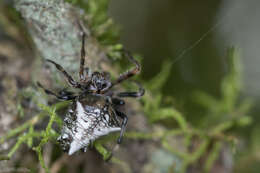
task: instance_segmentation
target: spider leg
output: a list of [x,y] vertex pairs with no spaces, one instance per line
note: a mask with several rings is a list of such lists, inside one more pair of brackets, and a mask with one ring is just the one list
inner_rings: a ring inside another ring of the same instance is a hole
[[65,89],[62,90],[57,93],[62,96],[66,96],[72,99],[75,99],[77,97],[73,95],[75,94],[74,93],[70,91],[68,91]]
[[89,76],[90,78],[92,73],[90,68],[86,67],[85,69],[84,67],[85,75],[88,79]]
[[112,103],[115,105],[120,106],[125,105],[125,101],[121,99],[117,98],[112,98]]
[[123,92],[117,93],[117,96],[120,97],[140,97],[144,95],[145,91],[141,84],[135,81],[134,81],[137,86],[138,84],[139,90],[140,91],[134,92]]
[[135,75],[141,71],[141,67],[138,61],[136,61],[130,53],[131,52],[129,52],[125,50],[123,50],[124,54],[124,56],[128,58],[128,60],[134,64],[135,64],[135,68],[132,69],[123,73],[113,82],[111,87],[110,88],[117,84],[122,82],[122,81],[126,80],[131,77]]
[[[83,81],[87,79],[88,78],[89,68],[84,68],[86,54],[85,49],[85,34],[83,31],[82,40],[81,55],[80,63],[80,67],[79,76],[81,81]],[[84,74],[84,70],[86,73],[87,74]]]
[[68,82],[72,87],[79,88],[82,86],[78,83],[65,71],[62,66],[58,64],[51,60],[47,59],[47,61],[55,65],[56,68],[61,72],[62,72]]
[[69,92],[63,91],[59,92],[59,94],[57,94],[49,90],[44,88],[40,82],[37,82],[38,87],[42,88],[46,94],[52,95],[61,100],[72,100],[76,98],[77,97],[71,94],[73,93]]
[[125,131],[128,120],[128,118],[124,113],[117,111],[116,110],[117,115],[121,118],[123,119],[121,126],[120,136],[119,137],[117,141],[118,144],[122,143],[123,136]]

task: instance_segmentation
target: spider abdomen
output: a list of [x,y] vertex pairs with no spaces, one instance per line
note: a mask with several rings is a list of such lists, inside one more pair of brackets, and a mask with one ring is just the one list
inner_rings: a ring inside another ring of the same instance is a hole
[[90,142],[95,140],[100,137],[108,134],[112,132],[120,131],[121,128],[117,119],[116,114],[111,104],[106,99],[104,96],[96,94],[84,94],[73,101],[72,105],[70,106],[69,110],[64,119],[64,124],[62,128],[61,134],[58,139],[62,146],[63,150],[68,151],[69,156],[70,155],[83,148],[86,149]]

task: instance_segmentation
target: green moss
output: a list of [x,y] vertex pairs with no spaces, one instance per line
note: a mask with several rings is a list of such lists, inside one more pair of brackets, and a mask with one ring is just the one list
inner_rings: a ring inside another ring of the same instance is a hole
[[[203,125],[196,127],[192,126],[186,119],[184,114],[175,108],[172,102],[166,104],[161,90],[165,83],[169,77],[172,65],[168,60],[164,64],[161,72],[149,81],[141,81],[145,84],[146,93],[141,100],[143,104],[143,111],[151,125],[158,124],[164,126],[168,120],[172,121],[176,124],[170,127],[164,128],[160,131],[152,131],[148,133],[138,132],[127,132],[124,137],[133,140],[155,140],[159,142],[163,148],[180,158],[182,167],[181,172],[186,172],[187,167],[198,162],[201,157],[207,156],[207,160],[203,167],[206,172],[210,170],[215,161],[218,157],[222,144],[227,142],[233,145],[236,139],[229,133],[232,128],[236,126],[240,128],[251,123],[251,117],[247,115],[252,104],[250,100],[238,101],[239,94],[242,87],[241,76],[241,67],[239,57],[235,48],[229,49],[227,59],[229,63],[229,69],[221,84],[221,99],[217,99],[201,91],[197,91],[192,97],[194,101],[206,110],[207,116],[202,122]],[[55,113],[68,105],[68,102],[62,102],[49,106],[40,103],[44,102],[33,94],[28,95],[41,111],[32,118],[9,132],[0,139],[0,144],[11,138],[17,138],[16,142],[7,155],[9,157],[1,156],[0,160],[12,157],[22,144],[27,144],[27,146],[35,151],[42,167],[49,173],[49,169],[45,164],[42,156],[43,150],[43,146],[50,141],[55,140],[59,134],[53,128],[53,124],[57,124],[60,128],[62,125],[62,121]],[[118,35],[118,29],[107,15],[108,0],[102,0],[98,1],[94,0],[68,0],[66,1],[84,9],[88,18],[87,22],[92,30],[94,36],[107,51],[108,55],[114,57],[121,57],[120,51],[123,45],[117,43]],[[119,135],[112,134],[94,142],[93,146],[102,156],[104,160],[108,160],[111,156],[111,152],[107,150],[103,145],[110,141],[114,141]],[[171,145],[170,141],[181,136],[183,141],[185,149],[181,151]],[[42,122],[43,118],[50,117],[47,125],[44,130],[36,131],[35,125]],[[194,139],[199,143],[198,147],[191,152],[188,148],[193,145]],[[121,164],[123,162],[113,157],[112,162]],[[21,114],[24,114],[22,107],[18,105]],[[39,142],[35,145],[36,138]],[[213,149],[209,148],[212,143]]]
[[87,16],[87,22],[91,29],[92,33],[97,40],[103,45],[109,46],[116,45],[119,38],[119,31],[118,26],[114,24],[113,20],[107,15],[109,0],[98,0],[100,1],[92,0],[87,0],[89,1],[83,0],[66,0],[66,2],[70,3],[79,7],[85,11],[85,15]]
[[85,21],[91,30],[91,33],[104,49],[109,57],[113,59],[118,59],[122,57],[121,52],[120,52],[123,47],[122,45],[118,43],[119,37],[119,29],[118,25],[114,24],[113,19],[108,16],[107,12],[108,10],[109,0],[87,0],[89,1],[83,0],[65,0],[68,2],[84,10],[87,19]]
[[[144,111],[148,119],[152,123],[163,123],[165,119],[169,120],[172,119],[177,123],[177,127],[171,126],[175,130],[170,131],[166,130],[162,133],[166,134],[162,137],[162,146],[173,154],[176,155],[182,159],[182,172],[186,172],[186,168],[191,164],[196,163],[201,157],[207,153],[209,153],[204,170],[208,173],[218,156],[221,147],[223,143],[228,142],[232,148],[236,142],[236,138],[230,135],[229,133],[232,128],[237,126],[242,127],[251,123],[251,117],[246,115],[251,107],[252,103],[250,100],[246,99],[238,104],[238,98],[242,86],[241,77],[241,67],[237,50],[233,48],[228,50],[227,58],[229,65],[229,71],[223,79],[221,85],[222,99],[219,100],[203,92],[197,91],[193,96],[194,101],[204,107],[207,111],[206,119],[202,122],[203,126],[194,127],[185,119],[183,114],[174,108],[173,105],[168,106],[163,101],[163,97],[161,89],[170,74],[171,63],[167,62],[163,65],[162,71],[155,77],[151,80],[145,83],[146,89],[147,90],[146,94],[142,99],[144,106]],[[195,151],[191,152],[179,151],[171,146],[171,145],[167,140],[177,135],[182,135],[184,138],[184,143],[187,148],[192,145],[193,139],[194,137],[198,138],[201,143],[199,147]],[[214,148],[209,151],[209,143],[213,143]]]
[[[56,139],[58,135],[58,134],[52,127],[52,126],[54,122],[61,126],[60,122],[61,122],[60,118],[56,115],[55,111],[63,108],[68,105],[68,102],[61,102],[49,107],[41,104],[39,104],[39,106],[42,110],[42,112],[41,112],[20,126],[8,132],[5,136],[1,137],[0,142],[2,143],[9,139],[16,136],[17,140],[14,145],[10,150],[7,155],[8,158],[11,158],[15,152],[19,149],[22,144],[27,144],[28,147],[34,149],[36,152],[39,158],[41,165],[45,166],[44,165],[41,153],[43,145],[50,141],[52,139]],[[41,122],[42,121],[44,117],[48,116],[49,115],[50,116],[48,124],[45,130],[37,131],[34,130],[34,126]],[[40,139],[40,141],[39,145],[35,146],[33,146],[33,141],[36,139]]]
[[205,172],[210,172],[211,169],[215,161],[216,159],[217,161],[222,145],[222,143],[220,142],[216,142],[213,147],[210,153],[210,154],[207,159],[205,164],[204,171]]
[[102,146],[99,142],[95,142],[94,145],[95,149],[102,155],[104,160],[106,161],[111,158],[112,154],[112,153]]

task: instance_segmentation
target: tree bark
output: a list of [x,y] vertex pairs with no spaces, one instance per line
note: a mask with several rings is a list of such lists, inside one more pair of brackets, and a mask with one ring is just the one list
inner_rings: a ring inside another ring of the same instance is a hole
[[95,68],[98,58],[95,57],[102,57],[106,54],[100,50],[100,47],[93,37],[91,37],[91,31],[89,27],[83,25],[81,21],[82,14],[84,16],[84,11],[78,8],[73,7],[68,3],[66,3],[62,0],[18,0],[14,2],[16,8],[21,14],[25,21],[29,31],[30,35],[34,42],[38,51],[43,59],[50,59],[56,62],[61,65],[67,70],[71,72],[76,72],[79,68],[79,63],[74,62],[79,62],[80,52],[82,35],[83,31],[87,34],[86,42],[86,48],[88,56],[87,63],[91,68]]

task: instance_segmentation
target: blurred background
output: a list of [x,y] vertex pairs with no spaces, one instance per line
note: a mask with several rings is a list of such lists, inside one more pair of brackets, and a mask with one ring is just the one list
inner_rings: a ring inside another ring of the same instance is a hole
[[195,124],[201,120],[200,113],[201,109],[197,110],[191,102],[189,96],[196,90],[202,90],[218,98],[220,97],[221,80],[227,71],[228,63],[226,56],[227,48],[233,46],[238,48],[240,53],[241,61],[243,67],[242,76],[243,84],[241,98],[249,97],[254,100],[254,106],[251,110],[249,115],[253,117],[253,123],[246,127],[236,131],[238,135],[243,138],[240,147],[235,155],[235,167],[234,172],[260,172],[260,152],[260,119],[259,115],[260,75],[260,51],[259,47],[260,41],[260,24],[259,20],[260,14],[260,2],[256,0],[245,1],[241,0],[235,0],[223,1],[215,0],[185,1],[165,0],[161,1],[153,0],[131,0],[133,1],[122,0],[118,1],[112,0],[109,9],[109,13],[112,17],[121,27],[121,42],[129,49],[133,52],[137,52],[143,56],[143,69],[142,78],[146,80],[150,79],[163,68],[162,64],[166,59],[173,63],[170,76],[163,88],[163,92],[165,96],[171,95],[175,100],[175,104],[184,112],[187,118]]
[[[173,61],[178,58],[178,62],[174,62],[174,67],[169,82],[165,91],[171,94],[176,94],[191,88],[200,88],[208,91],[214,94],[218,93],[219,82],[225,71],[225,67],[226,61],[224,57],[228,47],[234,46],[239,48],[242,54],[242,58],[244,69],[244,81],[245,86],[243,92],[246,94],[257,98],[259,95],[259,88],[258,76],[260,71],[257,66],[260,60],[258,57],[259,25],[258,18],[259,2],[255,0],[245,2],[241,0],[232,1],[212,1],[208,2],[203,0],[194,2],[186,1],[174,1],[166,0],[158,2],[154,0],[132,1],[130,2],[125,0],[119,1],[111,0],[109,13],[113,18],[121,27],[121,42],[133,51],[142,54],[144,58],[144,65],[143,78],[148,79],[155,75],[160,69],[160,66],[164,60],[169,59]],[[182,57],[177,57],[182,53]]]
[[[200,0],[194,1],[182,0],[110,0],[106,10],[107,0],[65,0],[73,5],[81,8],[80,13],[87,15],[85,23],[92,27],[95,38],[93,46],[105,48],[104,54],[97,54],[101,56],[119,53],[105,50],[113,50],[114,46],[111,42],[103,44],[102,36],[117,35],[117,30],[102,31],[104,35],[95,35],[109,20],[104,16],[108,15],[120,29],[120,43],[127,49],[134,53],[142,63],[142,73],[137,79],[145,86],[146,94],[139,103],[135,100],[130,100],[126,112],[133,116],[129,119],[126,141],[119,147],[115,147],[114,139],[107,142],[113,154],[119,160],[112,160],[112,164],[104,162],[103,158],[106,152],[90,150],[85,154],[74,155],[69,157],[61,151],[59,146],[50,142],[44,146],[43,158],[47,158],[46,163],[56,172],[120,172],[148,173],[152,172],[169,173],[181,172],[181,167],[185,168],[183,172],[196,173],[204,172],[217,173],[260,173],[260,110],[259,106],[260,94],[260,57],[260,48],[260,1],[254,0],[247,1],[241,0],[210,0]],[[19,1],[0,0],[0,135],[4,134],[36,114],[41,110],[32,100],[42,101],[47,105],[51,105],[56,102],[40,92],[32,83],[36,80],[45,81],[48,85],[61,86],[61,82],[51,83],[51,68],[37,61],[47,57],[38,56],[36,48],[43,41],[47,41],[42,50],[50,50],[48,39],[44,37],[35,41],[33,37],[39,33],[35,32],[45,27],[34,28],[26,27],[21,14],[14,10],[13,4]],[[10,166],[30,168],[31,172],[46,172],[40,166],[34,152],[30,149],[33,145],[29,143],[12,157],[15,163],[9,163]],[[74,51],[73,55],[63,55],[60,57],[71,57],[68,67],[79,57],[80,41],[76,40],[63,47],[69,52]],[[0,160],[7,160],[1,156],[15,144],[15,138],[7,144],[0,139]],[[65,37],[81,38],[79,34],[75,32]],[[57,49],[65,40],[59,38],[56,45]],[[113,62],[118,71],[122,70],[118,62]],[[0,162],[0,168],[6,168],[6,161]],[[19,171],[29,172],[26,168]],[[35,143],[39,142],[38,138]]]

